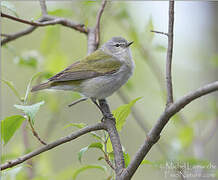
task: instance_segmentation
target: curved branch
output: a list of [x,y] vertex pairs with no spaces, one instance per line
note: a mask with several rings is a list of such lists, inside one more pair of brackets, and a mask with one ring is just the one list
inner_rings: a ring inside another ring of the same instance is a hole
[[32,152],[18,158],[14,160],[9,161],[4,164],[1,165],[0,168],[2,170],[12,167],[13,167],[19,164],[40,154],[56,147],[67,142],[69,142],[79,137],[92,131],[102,130],[105,129],[105,124],[101,123],[97,123],[97,124],[90,126],[88,126],[73,133],[65,137],[61,138],[60,139],[46,145]]
[[122,175],[123,179],[127,179],[132,177],[135,172],[146,155],[154,144],[159,140],[160,136],[160,134],[168,122],[170,118],[174,115],[191,102],[196,99],[202,96],[206,95],[215,91],[218,91],[218,81],[211,83],[189,93],[169,106],[163,113],[158,120],[154,127],[149,131],[148,135],[148,139],[145,140],[144,144],[140,147],[138,151],[135,155],[133,159],[130,163],[129,165],[124,171]]
[[29,34],[35,30],[36,30],[37,27],[36,26],[32,26],[30,27],[25,29],[19,32],[12,34],[8,34],[7,37],[2,40],[1,41],[1,45],[4,45],[11,41],[15,40],[21,37]]
[[101,6],[101,7],[98,12],[97,17],[95,28],[96,37],[94,38],[96,38],[95,41],[97,48],[100,42],[100,21],[104,10],[107,2],[107,0],[103,0]]

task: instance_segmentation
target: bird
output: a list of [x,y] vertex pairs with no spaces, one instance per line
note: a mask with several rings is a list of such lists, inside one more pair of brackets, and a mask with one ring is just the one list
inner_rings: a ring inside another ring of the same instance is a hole
[[98,49],[84,58],[72,64],[63,70],[47,80],[48,81],[35,86],[30,90],[33,92],[45,89],[50,89],[70,91],[74,91],[79,93],[84,97],[68,105],[71,106],[85,100],[89,98],[99,107],[96,100],[104,99],[110,96],[126,83],[133,73],[135,65],[134,61],[132,57],[130,46],[133,42],[129,42],[122,37],[113,37],[105,43]]

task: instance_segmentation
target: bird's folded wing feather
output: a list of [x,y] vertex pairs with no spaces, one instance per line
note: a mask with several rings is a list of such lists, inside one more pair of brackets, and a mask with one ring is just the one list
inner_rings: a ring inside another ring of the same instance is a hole
[[49,81],[56,82],[65,81],[78,80],[82,80],[96,77],[117,72],[121,66],[122,64],[121,62],[114,57],[106,54],[102,51],[101,50],[97,50],[97,51],[86,57],[86,58],[71,65],[64,70],[49,79]]

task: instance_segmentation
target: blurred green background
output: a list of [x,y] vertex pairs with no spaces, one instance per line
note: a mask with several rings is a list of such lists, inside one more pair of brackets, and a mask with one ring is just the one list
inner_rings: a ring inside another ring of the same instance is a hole
[[[134,105],[134,111],[147,129],[152,127],[165,108],[165,86],[164,81],[167,38],[162,35],[151,33],[150,30],[167,31],[168,15],[168,2],[113,1],[108,3],[104,12],[101,23],[101,42],[105,42],[114,36],[122,36],[131,41],[135,41],[131,49],[136,65],[134,75],[125,86],[121,88],[121,91],[108,98],[111,109],[114,110],[126,102],[122,101],[121,94],[128,98],[128,102],[138,97],[144,97]],[[186,162],[192,165],[213,165],[217,168],[198,172],[202,174],[212,174],[216,179],[218,174],[217,137],[218,115],[217,92],[201,98],[189,105],[171,120],[163,131],[160,141],[151,150],[145,159],[149,161],[141,165],[133,178],[134,180],[149,179],[182,179],[178,177],[170,177],[161,166],[165,166],[167,162],[173,161]],[[176,2],[175,11],[175,38],[172,74],[175,100],[189,92],[207,83],[218,80],[218,2]],[[53,75],[72,63],[86,56],[87,40],[85,35],[63,26],[57,25],[46,27],[40,27],[32,33],[9,43],[1,48],[1,77],[12,82],[22,96],[24,96],[27,85],[33,75],[39,72],[43,72],[43,76],[34,82],[40,81]],[[2,179],[8,180],[13,179],[23,180],[27,179],[40,180],[71,180],[77,169],[89,164],[104,165],[109,169],[105,172],[98,169],[90,169],[81,173],[77,176],[77,180],[90,179],[107,179],[111,174],[111,170],[103,160],[97,160],[103,154],[97,149],[90,149],[82,156],[82,164],[78,159],[78,151],[96,140],[91,135],[86,135],[33,158],[31,167],[26,165],[26,163],[2,173]],[[34,128],[47,143],[67,135],[76,130],[74,127],[63,128],[70,123],[77,123],[94,124],[102,118],[100,112],[90,101],[84,102],[70,108],[66,106],[79,97],[77,93],[60,91],[42,91],[31,95],[27,104],[32,104],[44,100],[45,104],[40,109],[35,118]],[[82,23],[88,26],[94,26],[97,12],[101,3],[93,1],[47,1],[49,14],[69,18],[74,21]],[[28,152],[32,151],[41,146],[31,132],[30,128],[24,123],[7,144],[2,146],[2,163],[9,159],[13,159]],[[131,159],[145,138],[145,133],[131,113],[120,133],[122,145]],[[5,84],[1,83],[1,119],[23,113],[12,105],[20,103],[11,90]],[[40,15],[40,7],[38,1],[11,1],[19,17],[28,20],[36,20]],[[21,30],[29,26],[3,18],[1,20],[2,33],[10,34]],[[10,10],[2,8],[3,12],[15,15]],[[102,132],[97,133],[103,137]]]

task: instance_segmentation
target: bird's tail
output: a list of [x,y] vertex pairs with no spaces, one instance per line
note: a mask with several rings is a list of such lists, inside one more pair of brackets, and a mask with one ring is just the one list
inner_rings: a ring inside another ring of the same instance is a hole
[[47,83],[43,83],[35,86],[31,89],[31,92],[33,92],[44,89],[50,88],[51,86],[50,82],[45,82]]

